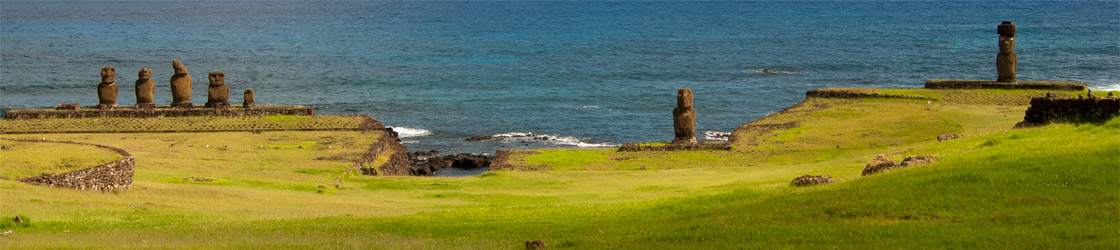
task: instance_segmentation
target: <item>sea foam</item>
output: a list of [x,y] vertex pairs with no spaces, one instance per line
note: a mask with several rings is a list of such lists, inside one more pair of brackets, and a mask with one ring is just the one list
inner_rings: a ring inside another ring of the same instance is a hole
[[401,127],[389,127],[394,131],[398,133],[398,137],[402,138],[428,136],[432,133],[428,130],[415,128]]
[[730,132],[707,131],[706,131],[704,132],[705,138],[706,140],[719,141],[728,141],[729,138],[731,134]]
[[590,142],[591,138],[583,138],[567,136],[562,136],[543,134],[535,134],[530,132],[526,133],[522,132],[512,132],[491,135],[494,141],[502,141],[524,143],[536,142],[549,144],[562,145],[581,147],[617,147],[617,144],[599,143]]

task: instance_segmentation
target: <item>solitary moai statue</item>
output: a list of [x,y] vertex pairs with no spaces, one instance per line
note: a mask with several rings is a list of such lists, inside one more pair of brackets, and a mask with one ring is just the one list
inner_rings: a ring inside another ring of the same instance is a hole
[[229,86],[224,83],[225,76],[225,72],[210,72],[209,77],[208,100],[204,107],[215,108],[229,108],[230,106],[228,101],[229,93]]
[[255,106],[254,93],[253,89],[249,88],[244,91],[244,97],[243,108],[254,108]]
[[1014,37],[1016,33],[1016,26],[1010,21],[1004,21],[997,27],[997,33],[1000,35],[999,40],[999,48],[1000,52],[997,56],[997,60],[998,82],[1016,82],[1016,78],[1017,56],[1014,52],[1015,41]]
[[693,100],[693,95],[690,88],[683,88],[678,90],[677,99],[677,106],[673,111],[675,137],[672,143],[696,143],[695,133],[696,121],[696,111],[692,108]]
[[174,108],[194,108],[190,100],[193,82],[191,78],[188,74],[188,70],[179,60],[173,60],[173,66],[175,74],[170,78],[173,101],[170,106]]
[[115,68],[110,66],[101,67],[100,73],[101,77],[101,81],[97,88],[97,90],[99,101],[98,107],[101,109],[112,109],[118,107],[116,100],[117,98],[119,87],[115,82]]
[[144,67],[138,71],[138,78],[135,83],[136,104],[135,109],[150,109],[155,108],[154,99],[155,82],[151,78],[151,69]]

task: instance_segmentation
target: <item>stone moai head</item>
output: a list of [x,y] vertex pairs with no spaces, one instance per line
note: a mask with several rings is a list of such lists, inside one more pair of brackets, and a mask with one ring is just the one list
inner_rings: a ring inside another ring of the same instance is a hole
[[177,74],[188,74],[188,69],[179,61],[175,59],[173,59],[173,65],[174,73]]
[[682,88],[678,89],[677,100],[677,107],[691,107],[693,104],[693,94],[691,88]]
[[102,67],[100,72],[101,76],[101,82],[104,83],[114,83],[115,81],[115,68],[110,66],[106,66]]
[[146,67],[144,67],[138,71],[138,80],[147,80],[151,78],[151,73],[152,75],[151,69]]
[[1000,35],[999,42],[1000,53],[1013,53],[1014,51],[1015,41],[1014,37],[1016,33],[1016,26],[1010,21],[1004,21],[997,27],[997,33]]
[[223,72],[210,72],[209,75],[210,86],[220,86],[226,84],[224,83],[225,77],[225,73]]
[[1000,36],[999,41],[999,47],[1000,53],[1014,53],[1015,41],[1014,37],[1010,36]]

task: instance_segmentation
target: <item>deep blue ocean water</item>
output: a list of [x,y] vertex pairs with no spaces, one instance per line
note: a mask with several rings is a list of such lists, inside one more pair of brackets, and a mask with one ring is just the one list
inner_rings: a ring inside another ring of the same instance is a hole
[[[0,3],[0,109],[50,107],[66,101],[95,105],[100,66],[116,66],[122,107],[134,105],[133,84],[140,67],[151,67],[157,84],[156,104],[170,104],[171,59],[182,60],[195,80],[194,103],[205,103],[207,71],[225,71],[232,92],[231,103],[240,104],[242,89],[253,87],[259,104],[301,104],[318,106],[318,114],[367,114],[414,136],[403,138],[409,149],[483,153],[505,148],[613,145],[635,141],[669,141],[673,137],[671,116],[677,87],[694,89],[699,132],[728,132],[740,125],[801,101],[806,90],[827,87],[921,87],[925,80],[937,78],[996,79],[997,25],[1005,19],[1017,23],[1018,79],[1086,81],[1093,89],[1120,89],[1120,1],[1056,2],[1021,1],[907,2],[882,1],[834,2],[755,1],[741,2],[401,2],[340,1],[334,2],[215,1],[149,2],[4,2]],[[463,143],[462,138],[515,132],[562,137],[552,141]],[[779,70],[778,74],[761,73],[762,68]]]

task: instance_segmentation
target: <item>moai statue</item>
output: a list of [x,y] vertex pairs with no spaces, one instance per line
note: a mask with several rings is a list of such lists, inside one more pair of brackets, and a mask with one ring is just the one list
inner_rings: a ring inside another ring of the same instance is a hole
[[136,104],[135,109],[150,109],[155,108],[154,99],[155,82],[151,78],[151,69],[144,67],[138,71],[138,78],[135,83]]
[[117,98],[119,87],[115,82],[115,68],[110,66],[101,67],[100,73],[101,77],[101,81],[97,88],[97,90],[99,101],[98,107],[101,109],[112,109],[118,107],[116,100]]
[[173,60],[173,66],[175,74],[170,78],[173,101],[170,106],[174,108],[193,108],[193,105],[190,100],[193,82],[191,78],[188,74],[188,70],[179,60]]
[[678,90],[677,99],[677,106],[673,111],[675,137],[672,143],[696,143],[695,133],[696,123],[696,111],[692,108],[693,100],[693,95],[690,88],[683,88]]
[[999,48],[1000,52],[997,56],[997,60],[998,82],[1016,82],[1016,78],[1017,56],[1014,52],[1015,41],[1014,37],[1016,33],[1016,26],[1010,21],[1004,21],[998,26],[997,31],[1000,36],[999,39]]
[[229,86],[224,83],[225,76],[225,72],[210,72],[209,77],[208,100],[204,107],[213,108],[229,108],[230,106],[228,101],[229,93]]
[[253,89],[249,88],[244,91],[244,98],[243,107],[246,108],[254,108],[255,106],[254,93]]

